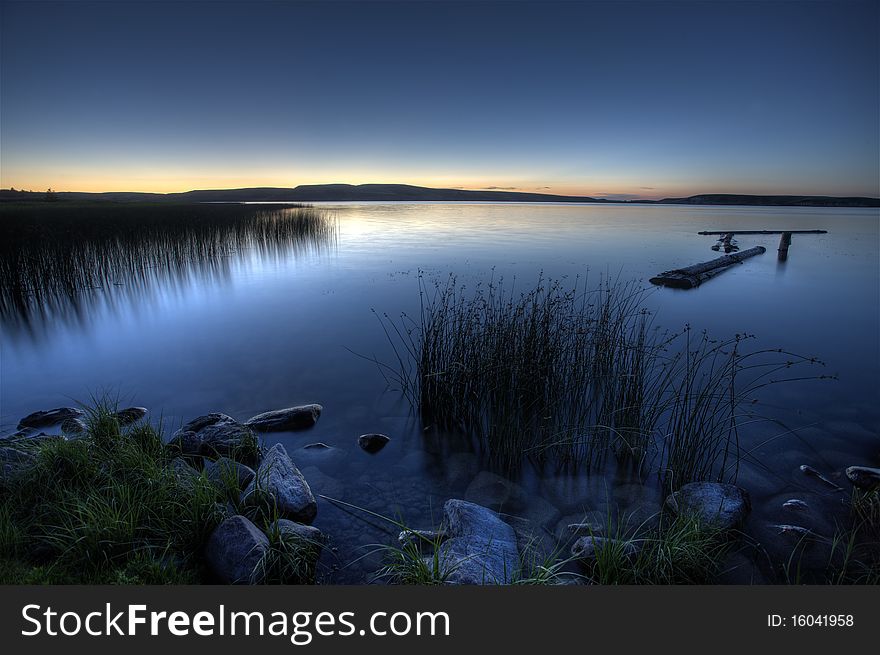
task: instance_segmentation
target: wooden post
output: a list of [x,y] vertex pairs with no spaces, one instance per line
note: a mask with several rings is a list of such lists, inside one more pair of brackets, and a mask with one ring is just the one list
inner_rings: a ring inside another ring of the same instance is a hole
[[779,242],[778,251],[778,261],[782,262],[786,261],[789,248],[791,243],[792,233],[790,232],[783,232]]

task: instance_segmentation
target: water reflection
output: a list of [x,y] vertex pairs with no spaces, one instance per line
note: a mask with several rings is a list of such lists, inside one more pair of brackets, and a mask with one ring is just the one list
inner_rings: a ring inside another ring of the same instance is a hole
[[337,247],[336,217],[329,211],[305,206],[273,208],[234,205],[167,206],[119,205],[97,206],[25,205],[3,207],[2,236],[0,248],[0,318],[5,332],[14,338],[43,339],[51,326],[87,326],[95,315],[103,312],[116,313],[136,305],[140,308],[154,306],[164,297],[179,297],[190,290],[214,287],[228,282],[237,269],[251,262],[272,262],[309,254],[326,254]]

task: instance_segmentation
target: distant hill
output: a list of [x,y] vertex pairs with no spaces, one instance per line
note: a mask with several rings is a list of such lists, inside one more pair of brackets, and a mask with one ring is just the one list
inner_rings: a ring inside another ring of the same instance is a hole
[[655,201],[659,204],[725,205],[772,206],[818,206],[841,207],[880,207],[880,199],[860,197],[804,196],[774,195],[709,194],[702,194],[683,198],[671,198]]
[[[670,198],[657,201],[644,200],[622,201],[584,196],[573,196],[520,192],[485,190],[440,189],[398,184],[325,184],[321,185],[302,185],[292,188],[261,187],[218,190],[196,190],[178,193],[107,192],[103,193],[61,192],[54,194],[57,201],[167,202],[182,203],[225,202],[297,202],[390,201],[537,202],[641,204],[736,205],[781,206],[880,207],[880,199],[857,197],[738,195],[732,194],[704,194],[683,198]],[[46,201],[46,194],[42,192],[0,190],[0,202],[19,201]]]

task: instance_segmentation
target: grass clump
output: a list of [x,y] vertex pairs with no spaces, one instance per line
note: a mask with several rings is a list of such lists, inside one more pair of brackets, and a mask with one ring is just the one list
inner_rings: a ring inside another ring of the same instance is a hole
[[203,573],[199,555],[207,537],[224,516],[222,491],[193,469],[190,475],[181,475],[163,446],[159,434],[146,423],[122,430],[110,407],[100,406],[89,411],[86,434],[76,440],[47,440],[31,447],[36,462],[17,476],[3,479],[0,495],[0,582],[86,583],[178,583],[200,579]]
[[568,288],[560,281],[539,279],[536,286],[521,293],[494,280],[470,292],[451,275],[445,283],[435,280],[431,289],[420,276],[420,313],[415,318],[403,314],[400,323],[385,317],[381,320],[396,355],[397,366],[383,366],[418,411],[424,424],[472,436],[500,468],[515,469],[525,457],[571,466],[600,464],[609,452],[638,467],[654,465],[670,489],[696,479],[734,480],[739,453],[738,427],[746,406],[760,388],[791,379],[786,370],[818,361],[778,350],[743,351],[748,334],[717,342],[704,333],[695,338],[689,326],[675,334],[658,329],[644,303],[648,292],[636,283],[609,279],[590,289],[580,277]]
[[684,514],[671,518],[664,516],[656,527],[639,534],[639,530],[631,531],[623,524],[610,533],[612,538],[602,540],[596,548],[595,557],[586,567],[586,576],[590,582],[597,584],[629,584],[644,585],[667,584],[708,584],[714,582],[722,570],[722,565],[732,545],[725,533],[707,524],[696,516]]

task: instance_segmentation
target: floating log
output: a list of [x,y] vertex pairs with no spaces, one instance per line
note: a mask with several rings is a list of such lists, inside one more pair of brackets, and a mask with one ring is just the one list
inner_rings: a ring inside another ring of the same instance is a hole
[[772,234],[781,234],[785,233],[794,234],[826,234],[828,230],[723,230],[721,231],[701,231],[697,233],[700,235],[720,235],[735,234],[739,235]]
[[653,284],[685,289],[694,288],[731,267],[750,257],[764,253],[766,249],[761,246],[757,246],[734,254],[725,255],[709,261],[696,264],[683,268],[664,272],[648,280]]

